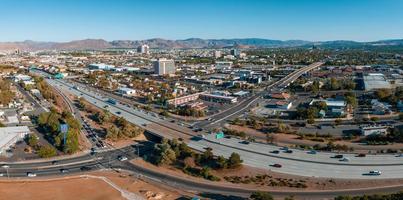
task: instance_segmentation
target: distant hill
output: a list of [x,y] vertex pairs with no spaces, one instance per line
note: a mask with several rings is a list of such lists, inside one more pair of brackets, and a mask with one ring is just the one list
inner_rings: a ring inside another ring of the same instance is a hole
[[275,40],[256,38],[226,39],[208,39],[192,38],[181,40],[169,40],[158,38],[152,38],[154,39],[142,40],[122,40],[108,41],[101,39],[91,39],[79,40],[68,42],[43,42],[29,41],[29,40],[21,42],[0,42],[0,51],[13,51],[17,49],[26,51],[47,50],[98,50],[116,48],[135,48],[142,44],[147,44],[152,48],[168,49],[169,48],[235,48],[261,48],[284,47],[308,47],[313,45],[326,48],[345,48],[354,47],[377,46],[403,46],[403,39],[385,40],[370,42],[361,42],[340,40],[334,41],[323,41],[316,42],[300,40]]

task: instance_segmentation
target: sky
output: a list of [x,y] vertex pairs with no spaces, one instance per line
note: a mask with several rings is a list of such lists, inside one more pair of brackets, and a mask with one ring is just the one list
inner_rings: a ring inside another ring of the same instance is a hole
[[286,40],[300,39],[313,41],[340,40],[372,41],[386,39],[403,39],[403,0],[0,0],[0,41],[21,41],[25,40],[62,42],[89,38],[93,39],[118,40],[138,40],[154,38],[175,39],[198,38],[208,39],[251,38],[260,38]]

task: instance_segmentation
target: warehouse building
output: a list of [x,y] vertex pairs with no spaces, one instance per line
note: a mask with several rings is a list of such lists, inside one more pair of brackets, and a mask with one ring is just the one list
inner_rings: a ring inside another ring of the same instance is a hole
[[391,88],[391,84],[389,83],[384,75],[380,73],[369,73],[368,75],[364,76],[363,77],[364,86],[364,90],[368,91],[380,89],[389,89]]

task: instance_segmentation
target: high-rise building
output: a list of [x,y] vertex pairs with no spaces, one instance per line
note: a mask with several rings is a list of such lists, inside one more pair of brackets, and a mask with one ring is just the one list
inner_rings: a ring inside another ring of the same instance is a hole
[[155,61],[154,62],[154,73],[160,75],[164,75],[175,74],[176,70],[176,69],[175,65],[174,60],[170,59],[161,58]]
[[231,49],[230,52],[230,54],[236,57],[238,57],[240,53],[237,49]]
[[142,45],[141,45],[137,48],[137,52],[143,54],[149,54],[149,46],[145,44]]

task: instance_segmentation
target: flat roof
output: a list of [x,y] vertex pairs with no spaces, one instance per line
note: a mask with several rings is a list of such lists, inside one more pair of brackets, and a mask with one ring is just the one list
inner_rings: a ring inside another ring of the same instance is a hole
[[391,84],[387,81],[384,75],[380,73],[371,73],[363,77],[365,90],[381,89],[386,88],[391,88]]
[[3,147],[21,133],[29,133],[30,131],[28,127],[26,126],[16,126],[12,127],[0,127],[0,148],[2,148]]

